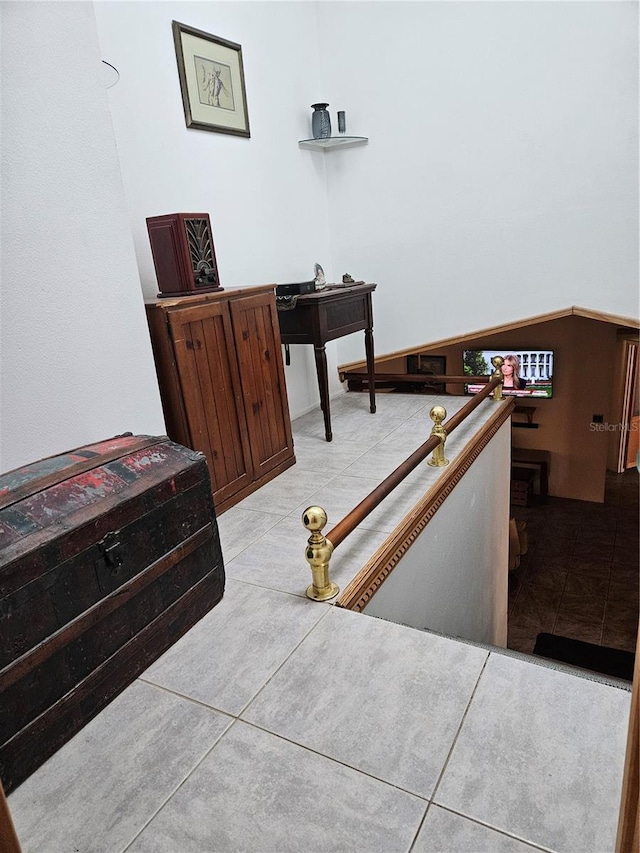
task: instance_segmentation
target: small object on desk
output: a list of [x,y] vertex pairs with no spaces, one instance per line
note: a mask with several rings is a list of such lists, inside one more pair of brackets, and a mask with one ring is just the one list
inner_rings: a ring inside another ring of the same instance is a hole
[[315,280],[310,280],[312,281],[286,284],[280,284],[276,286],[276,297],[287,296],[306,293],[314,292],[316,288]]
[[353,278],[350,274],[346,273],[342,275],[342,282],[346,284],[349,283],[354,283],[354,279]]
[[355,282],[345,283],[344,282],[338,283],[332,283],[325,286],[324,290],[334,290],[350,288],[357,285],[362,285],[366,283],[363,281],[353,281]]
[[315,267],[315,290],[322,290],[326,285],[326,280],[324,272],[322,266],[318,263],[316,263],[314,269]]
[[295,308],[298,298],[299,294],[290,294],[288,295],[276,295],[276,308],[278,311],[285,310],[292,310]]

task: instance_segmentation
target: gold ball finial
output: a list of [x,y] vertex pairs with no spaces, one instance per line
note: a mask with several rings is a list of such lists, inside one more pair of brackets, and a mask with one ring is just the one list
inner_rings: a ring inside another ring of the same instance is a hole
[[305,528],[311,532],[305,551],[305,558],[311,568],[313,581],[312,585],[307,588],[306,595],[310,598],[317,601],[326,601],[336,596],[340,588],[329,580],[329,563],[333,549],[332,543],[320,532],[327,523],[327,513],[321,506],[310,506],[302,513],[302,522]]
[[313,533],[320,531],[326,526],[328,518],[325,510],[319,506],[310,506],[302,513],[302,522],[304,527]]
[[437,405],[430,410],[430,416],[433,421],[439,426],[444,420],[447,414],[446,410],[443,406]]
[[447,414],[446,409],[440,405],[431,407],[430,416],[434,423],[431,432],[431,436],[436,436],[440,439],[440,443],[434,448],[432,455],[427,464],[437,467],[443,466],[448,464],[448,460],[444,457],[444,445],[447,437],[447,433],[445,428],[443,422]]
[[502,386],[503,379],[502,366],[504,362],[503,357],[496,355],[491,358],[491,362],[495,369],[490,379],[500,379],[501,384],[496,387],[493,392],[493,400],[497,402],[503,400],[503,384]]

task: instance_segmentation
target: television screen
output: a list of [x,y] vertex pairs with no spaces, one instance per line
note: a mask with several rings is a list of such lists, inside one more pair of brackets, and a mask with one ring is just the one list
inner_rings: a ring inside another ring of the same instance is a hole
[[[490,376],[494,370],[491,360],[494,356],[501,356],[504,360],[502,368],[504,376],[503,394],[526,398],[551,398],[553,394],[553,366],[554,356],[553,351],[547,350],[526,349],[508,350],[485,349],[463,351],[463,366],[464,374],[470,376]],[[471,394],[477,393],[483,389],[485,383],[475,383],[471,381],[465,385],[465,392]]]

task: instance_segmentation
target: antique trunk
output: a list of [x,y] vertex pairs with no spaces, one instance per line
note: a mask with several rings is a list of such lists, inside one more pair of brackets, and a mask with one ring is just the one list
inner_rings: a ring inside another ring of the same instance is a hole
[[224,587],[224,570],[205,455],[173,443],[167,438],[127,434],[52,457],[0,476],[0,777],[7,793],[17,786],[222,598]]

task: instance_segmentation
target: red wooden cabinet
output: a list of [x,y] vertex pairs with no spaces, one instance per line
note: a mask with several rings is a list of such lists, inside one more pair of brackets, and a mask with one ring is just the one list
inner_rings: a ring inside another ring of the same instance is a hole
[[203,452],[207,458],[216,508],[220,514],[295,462],[273,285],[195,297],[155,300],[146,306],[168,435],[175,441]]

